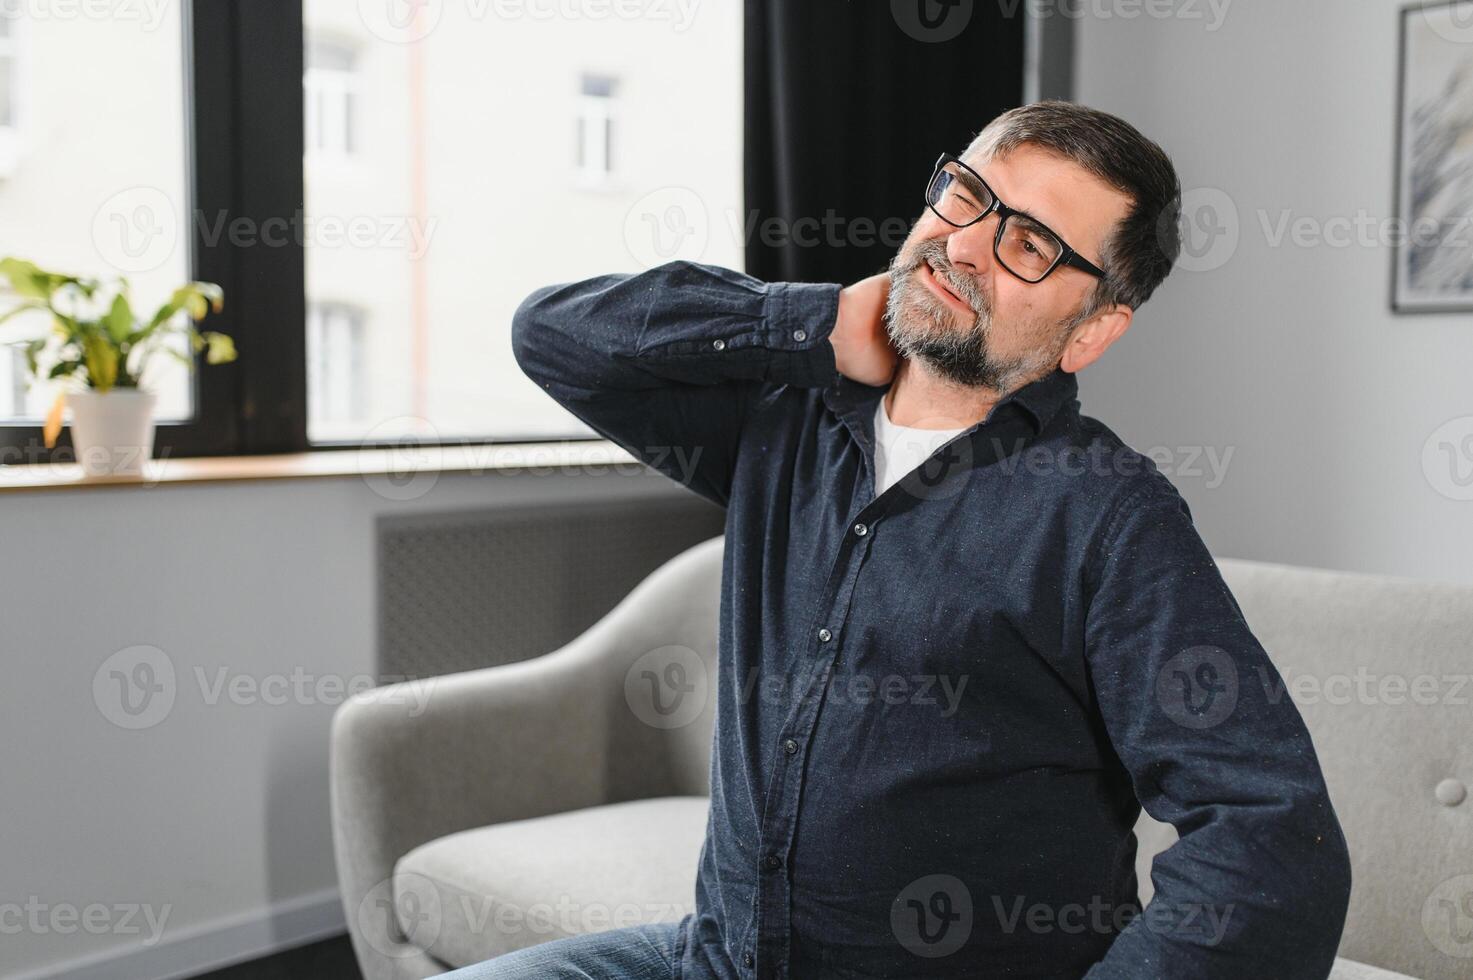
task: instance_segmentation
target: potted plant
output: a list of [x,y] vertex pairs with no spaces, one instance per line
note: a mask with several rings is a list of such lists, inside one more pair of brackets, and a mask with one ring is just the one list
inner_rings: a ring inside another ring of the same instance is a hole
[[190,282],[180,287],[145,322],[134,313],[128,281],[123,277],[108,281],[47,271],[19,258],[0,259],[0,276],[18,302],[0,316],[0,323],[33,310],[49,316],[53,327],[45,336],[5,343],[23,348],[33,385],[42,375],[43,360],[51,365],[44,371],[46,379],[63,379],[63,386],[48,412],[43,431],[47,448],[54,446],[62,425],[63,409],[70,406],[73,445],[86,475],[138,474],[153,450],[155,394],[140,388],[139,381],[153,354],[163,351],[193,368],[193,359],[167,342],[183,332],[193,352],[205,351],[207,364],[225,363],[237,358],[232,339],[222,332],[198,332],[192,323],[223,307],[223,292],[214,282]]

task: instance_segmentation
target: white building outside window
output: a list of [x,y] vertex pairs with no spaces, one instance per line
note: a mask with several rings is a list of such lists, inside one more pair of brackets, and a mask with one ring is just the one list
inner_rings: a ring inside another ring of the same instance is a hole
[[365,318],[362,310],[347,303],[309,303],[307,318],[308,394],[309,424],[361,421],[366,413]]
[[359,82],[356,53],[351,46],[328,40],[311,39],[305,48],[304,89],[305,138],[307,153],[331,156],[348,156],[356,151],[357,137],[355,119],[359,97]]
[[617,120],[616,105],[617,80],[611,76],[585,73],[581,77],[578,103],[575,160],[579,182],[587,186],[599,186],[609,182],[614,172],[614,132]]

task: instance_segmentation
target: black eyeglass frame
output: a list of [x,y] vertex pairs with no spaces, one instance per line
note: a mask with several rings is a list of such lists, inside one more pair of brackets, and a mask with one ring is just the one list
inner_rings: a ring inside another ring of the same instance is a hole
[[[1002,267],[1022,281],[1034,284],[1044,281],[1059,265],[1068,265],[1102,279],[1106,273],[1074,250],[1062,237],[1032,216],[1004,204],[995,192],[977,172],[951,153],[942,153],[938,158],[931,177],[926,186],[926,205],[937,217],[954,227],[963,228],[984,220],[995,211],[1000,217],[993,244],[995,256]],[[1000,256],[1000,242],[1008,220],[1012,215],[1018,215],[1032,222],[1059,242],[1062,250],[1045,272],[1036,279],[1029,279],[1007,266]],[[930,200],[930,191],[946,163],[955,163],[975,179],[991,198],[992,202],[981,214],[967,222],[959,224],[945,217]]]

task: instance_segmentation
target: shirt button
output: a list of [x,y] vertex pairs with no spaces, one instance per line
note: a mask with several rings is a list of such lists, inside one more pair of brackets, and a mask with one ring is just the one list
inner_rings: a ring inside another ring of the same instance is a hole
[[726,345],[724,340],[720,339],[713,340],[713,348],[719,351],[724,349]]
[[863,523],[857,523],[854,527],[854,532],[859,536],[865,536],[868,532],[868,527]]
[[807,334],[805,330],[799,329],[793,332],[792,336],[795,341],[801,342],[807,339]]
[[742,962],[745,967],[749,968],[753,967],[754,959],[750,952],[744,952],[742,956]]
[[827,642],[831,640],[833,635],[829,629],[825,627],[820,629],[818,632],[818,637],[821,642]]
[[775,870],[781,867],[782,861],[778,856],[769,854],[763,860],[763,866],[768,870]]
[[786,753],[790,755],[795,754],[798,750],[799,746],[796,740],[790,738],[784,741],[784,749]]

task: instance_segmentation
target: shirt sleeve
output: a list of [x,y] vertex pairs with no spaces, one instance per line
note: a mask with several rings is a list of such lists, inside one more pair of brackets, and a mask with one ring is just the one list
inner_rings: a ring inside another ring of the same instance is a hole
[[1153,898],[1116,938],[1107,955],[1087,972],[1086,980],[1271,977],[1281,980],[1324,980],[1329,974],[1343,929],[1351,882],[1347,847],[1307,729],[1272,662],[1248,626],[1174,487],[1158,474],[1156,483],[1133,491],[1116,511],[1105,533],[1086,619],[1086,641],[1090,675],[1109,736],[1146,813],[1177,828],[1179,840],[1152,863]]
[[579,419],[647,464],[723,507],[728,503],[742,426],[759,387],[770,383],[822,388],[838,377],[829,336],[837,320],[839,284],[766,283],[737,271],[679,260],[636,274],[615,274],[540,288],[526,298],[515,313],[512,329],[513,354],[524,373]]

